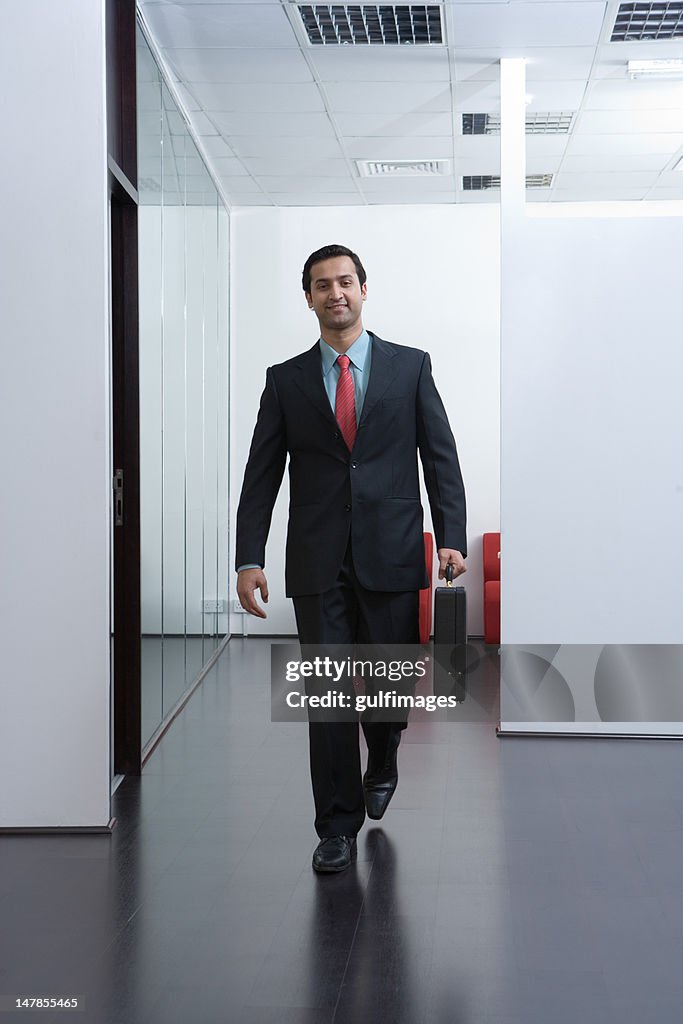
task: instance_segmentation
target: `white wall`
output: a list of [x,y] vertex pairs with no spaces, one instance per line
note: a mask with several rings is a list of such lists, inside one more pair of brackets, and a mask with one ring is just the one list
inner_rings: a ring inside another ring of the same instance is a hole
[[[468,500],[469,557],[467,574],[459,580],[468,588],[470,633],[482,635],[481,533],[499,529],[499,209],[493,205],[465,206],[415,206],[237,210],[232,212],[231,351],[231,565],[234,561],[234,522],[243,474],[267,367],[310,347],[318,337],[317,321],[308,309],[301,286],[301,270],[308,255],[322,245],[338,241],[359,253],[368,275],[368,295],[364,316],[364,325],[386,339],[426,349],[431,353],[436,383],[444,401],[457,442]],[[248,617],[250,633],[296,633],[291,602],[284,597],[284,555],[288,490],[286,473],[274,515],[266,558],[270,597],[266,621]],[[232,615],[231,631],[241,632],[243,617]],[[426,529],[432,529],[425,496]],[[230,596],[236,592],[233,573]]]
[[680,260],[683,218],[653,218],[528,218],[520,224],[514,259],[504,267],[502,412],[502,640],[511,644],[681,644],[683,551],[679,542],[683,517],[683,431]]
[[12,5],[10,30],[2,32],[1,55],[4,136],[1,287],[2,333],[0,408],[2,503],[0,538],[0,627],[2,631],[0,694],[0,826],[103,826],[109,822],[109,569],[111,474],[109,453],[107,227],[103,3],[83,0],[58,5],[51,0]]

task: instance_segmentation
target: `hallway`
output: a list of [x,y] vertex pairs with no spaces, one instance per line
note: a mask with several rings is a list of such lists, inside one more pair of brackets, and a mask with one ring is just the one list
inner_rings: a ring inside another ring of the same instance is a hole
[[399,754],[400,785],[381,828],[367,823],[359,837],[357,865],[338,876],[315,876],[309,864],[316,840],[312,825],[305,724],[270,724],[268,697],[269,641],[235,638],[154,753],[140,779],[126,778],[113,798],[114,836],[4,837],[0,843],[0,914],[4,941],[2,994],[85,996],[84,1013],[41,1012],[40,1019],[102,1024],[553,1024],[679,1023],[683,988],[683,883],[679,872],[683,831],[679,742],[495,738],[497,657],[485,654],[479,699],[490,711],[479,721],[411,725]]

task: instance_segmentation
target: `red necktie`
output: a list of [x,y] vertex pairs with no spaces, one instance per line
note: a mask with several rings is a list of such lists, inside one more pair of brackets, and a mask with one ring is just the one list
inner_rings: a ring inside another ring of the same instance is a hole
[[340,368],[340,374],[338,379],[336,392],[335,415],[345,442],[350,452],[353,447],[356,435],[356,417],[353,380],[349,368],[350,360],[347,355],[340,355],[337,360]]

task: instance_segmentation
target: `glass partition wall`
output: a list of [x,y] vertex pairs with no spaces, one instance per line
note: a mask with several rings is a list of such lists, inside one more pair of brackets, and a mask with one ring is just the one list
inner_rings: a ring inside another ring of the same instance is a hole
[[228,214],[141,31],[138,28],[139,290],[140,320],[140,444],[142,639],[142,743],[146,744],[216,650],[227,630],[228,558]]

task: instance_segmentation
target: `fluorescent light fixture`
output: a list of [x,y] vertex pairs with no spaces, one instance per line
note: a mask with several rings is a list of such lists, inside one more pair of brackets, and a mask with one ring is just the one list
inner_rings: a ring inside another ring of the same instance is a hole
[[646,78],[661,80],[674,79],[683,79],[683,59],[663,59],[659,60],[632,60],[627,63],[627,74],[631,79]]

